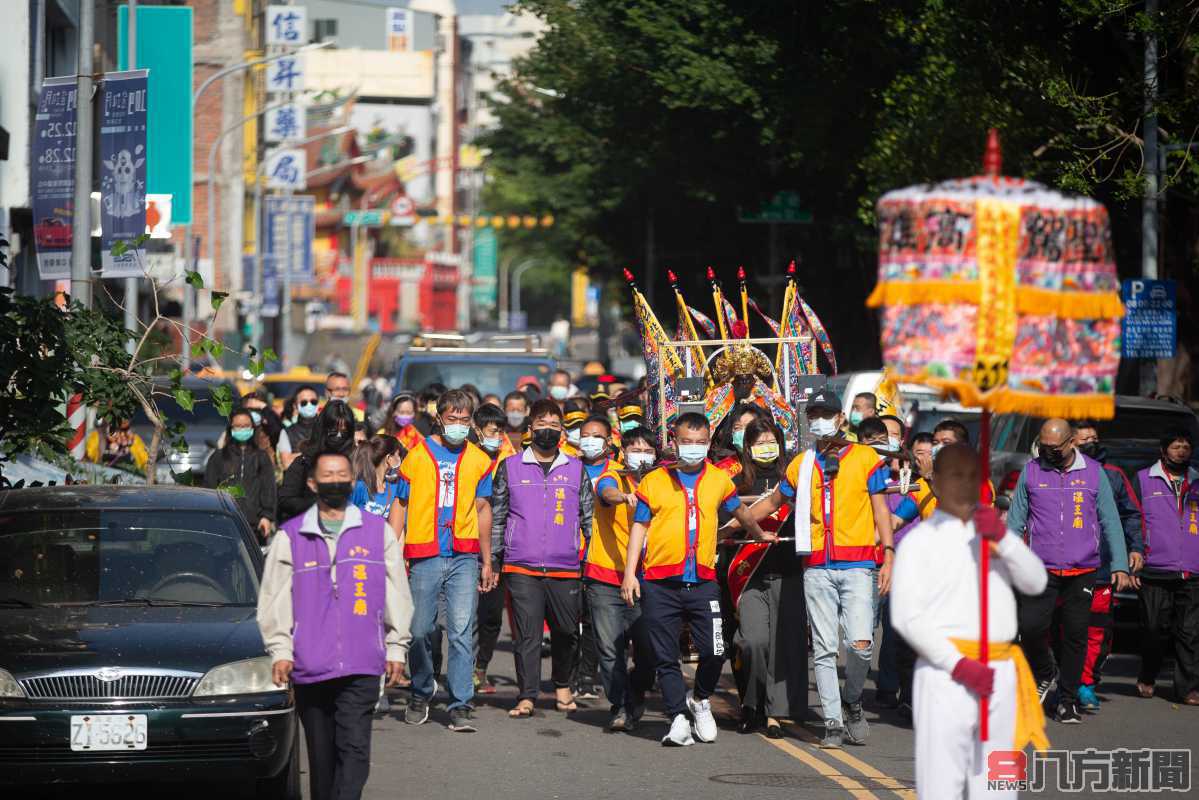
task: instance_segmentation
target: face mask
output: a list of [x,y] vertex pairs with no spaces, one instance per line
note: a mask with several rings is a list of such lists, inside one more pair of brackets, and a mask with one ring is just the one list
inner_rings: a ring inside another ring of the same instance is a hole
[[708,453],[709,445],[705,444],[683,444],[678,446],[678,453],[680,461],[686,465],[693,466],[702,463],[705,459]]
[[458,445],[466,441],[470,431],[469,426],[462,424],[451,424],[445,426],[442,435],[447,442],[453,445]]
[[401,427],[405,427],[411,424],[414,420],[414,416],[410,414],[394,414],[394,420],[397,425]]
[[298,404],[298,412],[300,416],[306,419],[314,418],[318,414],[318,409],[315,403],[309,404]]
[[655,457],[653,453],[630,452],[626,454],[626,464],[630,469],[639,471],[647,468],[653,465],[655,461]]
[[771,463],[778,459],[779,453],[779,446],[773,442],[754,444],[750,449],[751,456],[754,461],[764,463]]
[[502,441],[501,437],[489,437],[481,439],[481,446],[489,452],[498,452],[502,444]]
[[1066,454],[1055,448],[1043,448],[1041,451],[1042,456],[1047,463],[1056,467],[1064,465],[1066,461]]
[[325,482],[317,483],[317,494],[322,504],[335,509],[340,509],[345,507],[352,492],[352,483],[348,482]]
[[344,402],[344,398],[338,397],[331,395],[326,394],[326,403]]
[[527,415],[519,412],[508,412],[506,416],[509,427],[516,429],[523,427],[527,418]]
[[231,431],[231,435],[234,441],[241,443],[248,442],[252,437],[254,432],[252,428],[233,428]]
[[559,430],[552,428],[543,428],[532,431],[531,438],[532,443],[535,448],[544,452],[548,452],[556,449],[560,441],[561,433]]
[[351,442],[351,434],[340,431],[334,431],[326,434],[326,443],[331,447],[338,450],[342,449]]
[[892,451],[896,451],[900,450],[901,446],[901,440],[897,437],[888,437],[888,449]]
[[583,456],[589,459],[593,459],[598,457],[603,453],[606,448],[606,443],[604,439],[599,437],[583,437],[580,441],[580,450]]
[[744,429],[732,431],[731,441],[732,445],[738,450],[742,450],[744,445]]
[[809,430],[813,435],[821,437],[834,435],[837,431],[835,418],[824,418],[822,419],[813,419],[809,421]]
[[400,467],[389,467],[384,474],[384,481],[387,483],[397,483],[400,478]]
[[572,430],[567,431],[567,441],[576,446],[579,444],[581,437],[581,430],[577,428]]
[[256,427],[262,424],[262,416],[260,412],[256,410],[251,410],[250,415],[252,419],[252,424]]
[[620,431],[623,433],[633,429],[639,426],[639,422],[635,420],[628,420],[620,423]]
[[1189,463],[1185,461],[1176,461],[1163,456],[1163,462],[1168,472],[1178,475],[1185,473],[1189,465]]
[[849,418],[851,425],[856,426],[860,425],[864,418],[862,412],[855,410],[850,412]]
[[1076,448],[1086,456],[1092,459],[1098,459],[1101,449],[1100,443],[1097,441],[1092,441],[1078,447]]
[[935,443],[931,449],[931,454],[934,460],[939,453],[943,449],[944,445]]
[[558,385],[552,385],[549,390],[550,396],[557,401],[562,401],[568,398],[570,388]]

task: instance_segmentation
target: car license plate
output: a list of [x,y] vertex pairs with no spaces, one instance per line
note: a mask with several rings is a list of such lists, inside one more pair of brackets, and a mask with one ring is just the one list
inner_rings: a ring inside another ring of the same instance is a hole
[[147,716],[143,714],[130,715],[123,714],[111,715],[72,715],[70,719],[71,735],[70,742],[72,751],[103,751],[146,750],[148,738]]

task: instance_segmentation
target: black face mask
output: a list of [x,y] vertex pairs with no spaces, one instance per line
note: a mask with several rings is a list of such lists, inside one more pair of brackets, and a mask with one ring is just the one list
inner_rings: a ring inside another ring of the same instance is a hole
[[325,482],[317,483],[317,494],[321,502],[330,508],[341,509],[346,506],[353,489],[352,483],[347,481],[341,482]]
[[332,448],[339,450],[345,449],[352,441],[350,434],[342,431],[334,431],[326,433],[326,444]]
[[533,446],[537,449],[543,451],[551,451],[557,448],[561,438],[561,432],[556,429],[550,428],[543,428],[532,431],[531,438]]
[[1183,475],[1187,470],[1190,463],[1186,461],[1175,461],[1163,456],[1163,464],[1170,473],[1177,475]]
[[1100,457],[1103,451],[1101,444],[1097,441],[1093,441],[1077,447],[1078,451],[1085,456],[1094,460],[1101,460]]
[[1047,448],[1041,451],[1041,455],[1045,462],[1051,466],[1056,467],[1061,467],[1067,462],[1067,455],[1058,449]]

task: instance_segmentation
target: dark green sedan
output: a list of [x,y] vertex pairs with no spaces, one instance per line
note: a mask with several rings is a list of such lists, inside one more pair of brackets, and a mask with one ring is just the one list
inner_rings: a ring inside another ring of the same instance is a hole
[[0,491],[0,783],[214,780],[252,784],[256,797],[300,798],[297,723],[290,693],[271,683],[271,665],[254,619],[263,557],[250,527],[228,494],[184,487],[75,486]]

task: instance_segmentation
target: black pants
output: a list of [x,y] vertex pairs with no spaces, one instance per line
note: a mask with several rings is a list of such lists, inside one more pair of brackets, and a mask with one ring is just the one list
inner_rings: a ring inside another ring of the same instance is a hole
[[581,579],[538,577],[516,573],[507,573],[506,578],[512,601],[516,635],[514,654],[520,700],[534,700],[539,695],[542,632],[544,622],[548,622],[551,638],[551,677],[555,689],[569,688],[577,641],[581,602]]
[[480,594],[478,604],[476,669],[485,671],[491,660],[501,631],[507,590],[506,585],[506,576],[501,572],[499,583],[496,588],[489,592]]
[[304,730],[309,762],[311,800],[359,800],[369,775],[371,731],[373,710],[379,694],[379,676],[349,676],[316,683],[295,685],[295,699],[297,711]]
[[899,696],[900,702],[912,706],[913,702],[913,682],[914,670],[917,657],[915,652],[907,642],[898,632],[894,632],[894,661],[899,680]]
[[572,673],[572,686],[577,689],[581,687],[594,688],[599,679],[598,668],[598,655],[596,635],[586,592],[584,592],[581,601],[581,609],[578,641]]
[[1054,623],[1056,609],[1059,616],[1061,637],[1058,680],[1059,702],[1075,703],[1085,659],[1095,573],[1090,572],[1071,576],[1049,574],[1047,588],[1038,596],[1019,596],[1018,621],[1021,647],[1038,682],[1053,678],[1054,658],[1051,650],[1049,633]]
[[1143,577],[1140,593],[1140,622],[1142,630],[1142,661],[1137,681],[1152,685],[1155,681],[1163,662],[1168,640],[1172,638],[1175,659],[1174,686],[1178,700],[1184,700],[1189,692],[1199,689],[1199,579],[1163,579]]
[[699,654],[693,693],[695,700],[704,700],[715,692],[723,664],[725,650],[723,636],[719,585],[714,581],[701,581],[693,585],[673,580],[641,580],[642,621],[656,664],[656,673],[668,717],[686,712],[686,688],[680,667],[679,631],[684,622],[688,625],[692,641]]
[[801,718],[807,707],[808,689],[805,595],[802,568],[789,574],[753,576],[741,595],[739,605],[739,625],[736,638],[745,684],[741,697],[742,708],[777,718]]

